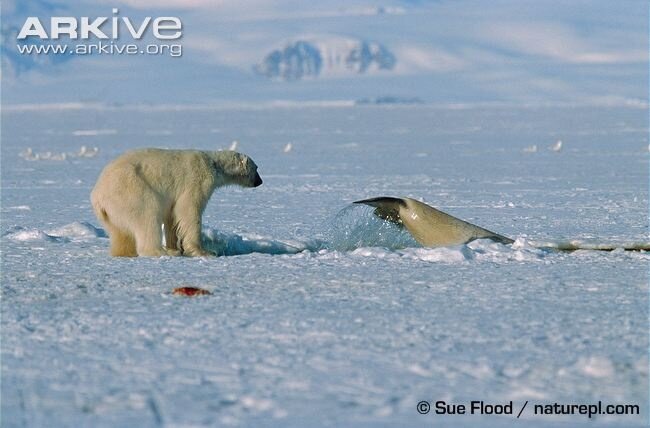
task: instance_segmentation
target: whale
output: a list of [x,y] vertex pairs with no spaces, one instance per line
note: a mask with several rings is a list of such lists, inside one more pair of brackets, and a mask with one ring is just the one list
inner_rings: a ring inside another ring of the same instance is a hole
[[[420,245],[427,247],[441,247],[462,245],[478,239],[487,239],[504,244],[512,244],[515,240],[460,219],[417,200],[405,197],[377,197],[353,202],[374,207],[373,215],[407,230]],[[587,243],[576,241],[566,241],[553,243],[533,244],[537,248],[554,251],[571,252],[581,250],[604,251],[613,251],[619,249],[626,251],[650,251],[650,242],[638,242],[621,244],[613,243]]]
[[367,205],[375,208],[374,213],[377,217],[395,224],[406,229],[418,243],[426,247],[439,247],[461,245],[477,239],[488,239],[505,244],[510,244],[515,241],[502,235],[460,219],[414,199],[409,198],[383,197],[372,198],[357,201],[353,203]]

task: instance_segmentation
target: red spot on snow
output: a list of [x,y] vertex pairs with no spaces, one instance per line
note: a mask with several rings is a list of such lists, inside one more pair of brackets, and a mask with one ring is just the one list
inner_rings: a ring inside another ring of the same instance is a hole
[[180,287],[174,289],[173,292],[174,295],[185,296],[189,297],[203,295],[208,295],[212,294],[210,291],[203,289],[195,287]]

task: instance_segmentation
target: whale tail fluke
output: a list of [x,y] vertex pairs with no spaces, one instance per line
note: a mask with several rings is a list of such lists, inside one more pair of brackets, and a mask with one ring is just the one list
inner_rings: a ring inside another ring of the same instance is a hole
[[399,214],[399,210],[400,206],[406,207],[406,205],[403,199],[391,197],[378,197],[352,202],[355,204],[364,204],[375,208],[374,213],[377,217],[395,224],[403,228],[403,224]]

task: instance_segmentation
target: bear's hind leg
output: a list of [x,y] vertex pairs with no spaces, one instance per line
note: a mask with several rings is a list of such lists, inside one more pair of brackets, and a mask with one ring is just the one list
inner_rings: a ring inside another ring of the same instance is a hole
[[175,221],[171,213],[170,213],[165,220],[164,224],[165,244],[166,249],[169,255],[178,256],[182,254],[178,246],[178,240]]
[[140,229],[136,230],[135,234],[136,248],[139,256],[157,257],[169,255],[169,254],[162,245],[162,233],[161,226],[163,222],[158,219],[152,218],[147,219],[145,224],[139,225]]
[[165,247],[170,255],[179,256],[181,255],[181,251],[178,247],[178,236],[176,233],[176,222],[173,215],[171,211],[170,212],[165,219],[164,227],[165,231]]
[[107,222],[106,226],[110,239],[110,254],[115,257],[136,257],[138,254],[136,250],[136,243],[133,237],[129,232],[122,230]]

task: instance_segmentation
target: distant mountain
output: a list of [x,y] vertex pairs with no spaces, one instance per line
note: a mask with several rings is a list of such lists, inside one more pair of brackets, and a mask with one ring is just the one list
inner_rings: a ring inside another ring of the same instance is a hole
[[395,55],[380,43],[365,40],[334,37],[325,37],[323,38],[311,38],[292,41],[282,48],[276,49],[266,55],[262,62],[254,66],[254,72],[269,79],[291,81],[322,76],[331,76],[359,74],[380,70],[392,70],[397,62]]

